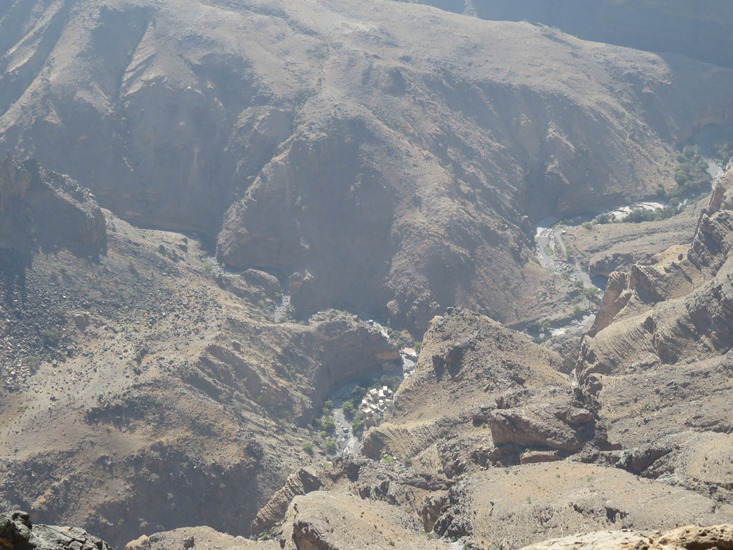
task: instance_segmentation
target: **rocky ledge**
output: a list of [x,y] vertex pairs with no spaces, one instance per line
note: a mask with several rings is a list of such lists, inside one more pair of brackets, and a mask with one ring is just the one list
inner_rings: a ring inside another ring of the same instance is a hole
[[693,549],[708,550],[733,548],[733,525],[724,524],[708,527],[689,526],[677,528],[666,533],[657,532],[645,534],[628,530],[616,531],[605,531],[573,536],[546,541],[541,543],[526,547],[522,550],[559,550],[575,548],[584,548],[592,550],[660,550]]
[[42,525],[33,525],[28,514],[21,511],[0,514],[0,549],[5,550],[114,550],[109,545],[79,528]]

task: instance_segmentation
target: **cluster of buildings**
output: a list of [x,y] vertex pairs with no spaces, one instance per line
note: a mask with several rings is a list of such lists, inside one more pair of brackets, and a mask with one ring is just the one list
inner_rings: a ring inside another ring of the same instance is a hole
[[374,388],[368,391],[366,395],[362,400],[360,406],[360,411],[364,418],[365,427],[376,425],[391,405],[394,397],[393,391],[387,386],[383,386],[380,388]]

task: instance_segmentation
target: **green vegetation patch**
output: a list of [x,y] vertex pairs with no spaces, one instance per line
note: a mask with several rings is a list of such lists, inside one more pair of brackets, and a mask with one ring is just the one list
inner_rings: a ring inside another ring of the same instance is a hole
[[678,188],[675,192],[669,193],[670,196],[685,195],[697,193],[709,189],[712,183],[712,178],[709,172],[707,163],[702,157],[698,147],[694,146],[685,146],[682,151],[677,156],[678,165],[675,171],[674,176]]

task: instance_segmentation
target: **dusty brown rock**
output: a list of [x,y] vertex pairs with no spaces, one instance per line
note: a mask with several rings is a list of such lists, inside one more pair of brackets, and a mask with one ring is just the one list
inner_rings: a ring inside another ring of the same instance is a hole
[[[38,254],[26,269],[25,286],[0,276],[2,293],[11,300],[0,303],[0,323],[12,316],[14,323],[3,326],[3,344],[0,348],[0,455],[0,500],[29,510],[39,522],[79,525],[119,546],[142,534],[202,523],[233,534],[247,534],[257,512],[297,468],[313,466],[325,460],[317,448],[313,456],[303,452],[303,441],[314,438],[304,427],[321,408],[326,395],[345,380],[383,374],[383,362],[397,355],[394,345],[369,324],[343,312],[324,312],[308,323],[273,322],[275,304],[252,302],[219,285],[205,262],[206,252],[198,241],[178,234],[134,228],[107,212],[109,251],[96,265],[61,248],[55,255]],[[266,295],[273,287],[272,277],[249,273],[246,283]],[[77,330],[73,311],[90,312],[86,330]]]
[[[0,173],[1,214],[39,189],[36,201],[0,220],[14,244],[21,212],[34,214],[23,239],[59,253],[20,264],[28,278],[3,277],[0,424],[0,497],[32,507],[41,517],[70,519],[120,541],[151,531],[202,523],[245,535],[252,519],[271,526],[293,495],[306,491],[303,475],[269,501],[290,473],[312,459],[302,449],[307,424],[334,386],[373,373],[399,354],[379,331],[334,307],[374,314],[417,332],[428,328],[417,369],[398,394],[392,419],[366,434],[364,453],[394,466],[344,466],[344,472],[305,481],[325,489],[292,499],[282,544],[314,548],[355,547],[354,540],[404,547],[443,547],[443,542],[423,540],[424,527],[449,536],[473,537],[478,547],[509,546],[571,530],[637,521],[649,526],[705,518],[728,521],[728,433],[732,294],[728,281],[731,222],[726,191],[717,191],[701,219],[689,252],[671,251],[615,280],[594,332],[584,342],[578,373],[582,388],[573,393],[564,358],[487,318],[458,309],[436,318],[448,305],[464,304],[505,322],[521,322],[553,309],[536,295],[563,287],[533,261],[532,221],[549,214],[567,215],[648,194],[671,182],[674,148],[705,123],[730,121],[732,71],[683,59],[590,44],[548,28],[454,17],[421,7],[387,2],[217,2],[49,0],[41,11],[20,0],[0,8],[3,73],[0,77],[0,150],[31,149],[52,166],[73,172],[124,218],[158,227],[197,230],[216,240],[221,267],[213,269],[202,246],[177,234],[136,230],[109,214],[110,254],[93,268],[64,251],[103,251],[106,238],[91,197],[59,176],[34,189],[36,168],[5,165]],[[142,548],[238,543],[227,537],[193,530],[138,541]],[[285,279],[299,323],[274,322],[273,303]],[[526,462],[581,452],[583,460],[609,461],[620,468]],[[717,500],[634,478],[622,468],[714,494]],[[602,454],[603,419],[626,454]],[[648,254],[640,249],[627,256],[608,251],[602,270]],[[65,314],[80,308],[91,312],[82,333]],[[663,455],[648,445],[657,436],[666,438]],[[564,487],[553,480],[568,471]]]
[[255,536],[271,529],[275,524],[283,519],[290,503],[295,496],[299,495],[303,495],[321,488],[322,483],[317,477],[305,470],[301,469],[289,476],[283,488],[276,492],[266,505],[260,509],[252,523],[251,532]]
[[[144,1],[83,0],[73,11],[65,0],[52,0],[38,13],[15,1],[0,12],[5,38],[2,54],[8,68],[0,101],[0,151],[32,151],[46,167],[71,175],[94,191],[102,204],[126,219],[157,228],[198,231],[218,241],[218,257],[232,267],[265,269],[293,283],[293,308],[300,319],[327,308],[365,311],[419,332],[448,305],[463,305],[513,324],[553,313],[555,308],[534,298],[554,282],[533,260],[533,222],[549,214],[563,216],[617,203],[621,197],[642,197],[671,184],[675,146],[706,124],[729,122],[732,71],[693,61],[584,42],[548,27],[459,17],[413,4],[378,0],[378,10],[355,0],[335,3],[295,4],[283,0],[227,5],[169,0],[154,6]],[[268,46],[276,35],[282,49]],[[340,43],[338,56],[329,48]]]
[[473,534],[469,540],[481,548],[519,548],[564,534],[606,529],[619,530],[632,528],[639,531],[665,530],[699,521],[702,516],[707,524],[726,523],[733,514],[733,507],[727,504],[715,504],[713,500],[693,492],[635,476],[621,470],[562,461],[540,464],[517,466],[507,469],[492,469],[474,474],[465,483],[466,498],[464,504],[468,516],[472,518]]
[[656,532],[644,533],[630,530],[597,532],[551,540],[527,546],[522,550],[561,550],[581,547],[596,550],[637,550],[714,549],[720,550],[733,548],[733,527],[729,524],[720,525],[680,527],[663,534]]
[[409,516],[396,507],[380,502],[365,501],[351,495],[335,492],[314,492],[307,495],[296,497],[289,508],[281,544],[284,549],[317,550],[335,550],[358,549],[375,547],[382,548],[393,547],[411,549],[449,549],[449,543],[428,539],[416,519]]
[[191,550],[216,548],[222,550],[276,550],[280,548],[276,541],[254,541],[217,532],[209,527],[187,527],[170,531],[157,533],[150,535],[145,535],[127,544],[125,550]]
[[[478,467],[474,459],[484,462],[485,453],[475,454],[477,450],[491,445],[490,414],[498,406],[511,407],[509,395],[517,396],[516,404],[525,403],[523,397],[539,387],[560,398],[571,391],[569,380],[562,374],[560,357],[555,353],[535,344],[525,335],[507,329],[489,318],[457,308],[433,320],[424,338],[415,372],[403,382],[395,396],[395,409],[392,418],[366,433],[362,451],[367,456],[378,459],[383,453],[404,458],[415,457],[419,463],[425,462],[429,470],[458,475],[467,468]],[[497,399],[507,405],[499,405]]]
[[[733,224],[730,210],[721,209],[717,191],[709,202],[712,207],[701,215],[689,250],[683,255],[676,249],[660,256],[653,266],[633,266],[629,274],[612,275],[595,324],[582,344],[580,369],[583,377],[595,372],[610,373],[622,366],[635,366],[677,363],[682,360],[727,350],[733,343],[730,332],[731,298],[733,292],[728,275],[731,269],[730,247],[729,242],[733,241]],[[727,189],[732,183],[729,173],[718,180],[718,187]]]
[[709,527],[697,526],[682,527],[671,531],[659,537],[652,537],[652,543],[647,547],[651,550],[672,548],[699,549],[703,550],[708,549],[728,550],[733,548],[733,525],[728,524],[726,525],[714,525]]
[[592,550],[629,550],[633,548],[643,548],[649,539],[647,535],[633,531],[629,529],[624,529],[617,531],[599,531],[591,533],[581,534],[555,539],[545,541],[527,546],[521,550],[560,550],[574,548],[582,548]]
[[493,443],[498,446],[509,445],[524,449],[553,450],[568,453],[578,452],[584,444],[594,438],[594,416],[588,410],[566,403],[560,398],[548,403],[533,404],[505,409],[498,409],[491,412],[489,420]]

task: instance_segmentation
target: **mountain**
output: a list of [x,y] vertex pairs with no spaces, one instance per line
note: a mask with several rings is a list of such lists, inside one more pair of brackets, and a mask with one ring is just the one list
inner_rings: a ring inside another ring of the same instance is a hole
[[195,231],[217,242],[219,260],[234,269],[259,268],[291,281],[292,304],[299,319],[329,307],[371,314],[419,334],[433,315],[452,305],[466,306],[508,323],[526,322],[558,308],[558,304],[538,304],[533,297],[548,284],[558,296],[569,293],[534,263],[534,225],[540,218],[590,212],[631,199],[653,196],[657,189],[673,185],[675,147],[705,124],[729,122],[731,70],[676,55],[658,55],[583,41],[559,31],[526,23],[483,21],[420,6],[383,1],[243,2],[122,2],[54,0],[38,4],[18,0],[4,4],[0,13],[1,45],[0,152],[33,156],[46,168],[68,174],[93,191],[102,206],[141,226],[180,231]]
[[[330,0],[8,0],[0,9],[0,206],[0,508],[17,511],[1,517],[0,538],[16,531],[31,541],[31,524],[76,525],[120,548],[270,547],[295,548],[514,548],[535,544],[611,543],[642,537],[650,546],[665,538],[651,531],[733,522],[730,480],[730,316],[731,170],[718,176],[728,145],[709,136],[731,133],[733,73],[728,45],[729,9],[706,2],[433,2]],[[682,189],[685,162],[703,168],[699,196]],[[701,534],[692,528],[669,537],[726,537],[725,525]],[[612,208],[633,209],[641,223],[616,220]],[[709,196],[706,166],[717,176]]]

